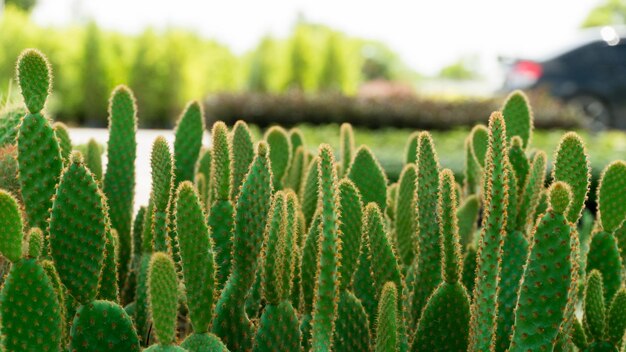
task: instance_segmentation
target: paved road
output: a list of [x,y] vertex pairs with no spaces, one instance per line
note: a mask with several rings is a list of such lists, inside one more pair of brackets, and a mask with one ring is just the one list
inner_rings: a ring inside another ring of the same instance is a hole
[[[165,137],[173,151],[173,144],[174,136],[172,130],[143,130],[139,129],[137,133],[137,144],[138,142],[136,166],[135,210],[148,203],[151,186],[150,163],[150,154],[153,141],[156,137],[161,135]],[[73,145],[83,144],[88,142],[90,138],[94,138],[99,144],[106,145],[108,138],[108,129],[78,128],[70,128],[69,130]],[[210,145],[209,133],[205,131],[203,145],[208,146]],[[103,156],[103,170],[106,169],[107,162],[106,153]]]

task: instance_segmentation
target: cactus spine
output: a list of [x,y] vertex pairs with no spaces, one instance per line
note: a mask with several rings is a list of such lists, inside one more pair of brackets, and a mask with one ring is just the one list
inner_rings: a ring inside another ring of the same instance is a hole
[[174,154],[175,186],[184,181],[194,181],[196,163],[198,159],[202,142],[202,138],[204,130],[204,118],[201,106],[197,101],[192,101],[186,107],[179,120],[175,131]]

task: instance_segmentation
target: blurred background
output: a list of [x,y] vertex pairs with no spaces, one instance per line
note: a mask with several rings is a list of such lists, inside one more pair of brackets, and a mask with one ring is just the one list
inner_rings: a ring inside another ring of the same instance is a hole
[[[626,137],[618,129],[626,128],[626,26],[626,0],[529,0],[419,1],[389,0],[382,2],[321,0],[209,1],[179,0],[172,2],[137,0],[0,0],[0,105],[19,103],[20,97],[13,78],[16,59],[24,48],[37,47],[50,58],[54,73],[54,93],[47,106],[49,116],[70,126],[76,143],[93,132],[81,134],[77,127],[104,128],[107,124],[107,100],[112,89],[119,84],[129,84],[138,99],[140,128],[171,129],[187,101],[197,99],[204,103],[208,127],[217,119],[231,124],[238,119],[249,121],[258,136],[268,124],[297,125],[304,129],[308,145],[314,147],[321,141],[337,145],[339,122],[350,122],[355,126],[356,142],[370,144],[393,181],[401,166],[405,141],[413,130],[431,129],[444,166],[463,174],[463,141],[471,125],[486,122],[490,112],[499,108],[510,91],[522,88],[528,95],[535,115],[535,147],[553,151],[564,129],[576,129],[586,140],[596,170],[600,170],[608,160],[621,158],[626,149]],[[106,134],[96,138],[105,143]]]

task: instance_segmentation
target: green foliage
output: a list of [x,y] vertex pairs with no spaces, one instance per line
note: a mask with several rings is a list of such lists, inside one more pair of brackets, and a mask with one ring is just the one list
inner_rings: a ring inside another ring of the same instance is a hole
[[622,24],[626,22],[626,6],[621,0],[604,0],[591,10],[581,25],[583,27],[594,27],[619,24]]
[[160,345],[171,345],[175,340],[176,321],[178,301],[178,287],[176,270],[172,259],[166,253],[157,252],[151,258],[148,284],[149,290],[149,298],[151,314],[154,325],[155,332]]
[[359,190],[364,204],[371,202],[376,202],[380,209],[384,211],[386,204],[387,178],[382,168],[368,147],[362,146],[358,148],[346,176],[352,180]]
[[76,315],[72,324],[70,350],[91,351],[141,351],[138,337],[130,317],[121,306],[109,301],[99,300],[81,306],[77,311]]
[[72,143],[70,137],[69,132],[66,125],[60,122],[55,122],[52,127],[53,127],[60,149],[61,154],[64,164],[66,164],[69,162],[69,158],[72,151]]
[[210,239],[209,229],[205,221],[204,211],[192,184],[188,181],[180,184],[177,194],[176,203],[176,228],[179,237],[183,272],[185,283],[190,317],[195,333],[204,333],[209,331],[209,326],[213,316],[213,308],[215,301],[216,269],[212,243]]
[[[135,190],[135,162],[137,150],[136,134],[137,122],[135,99],[132,92],[126,86],[118,86],[111,94],[108,113],[109,117],[109,138],[107,146],[107,166],[103,181],[103,191],[107,198],[111,225],[118,232],[119,246],[119,260],[120,264],[119,275],[120,284],[126,279],[131,249],[131,227]],[[102,179],[98,175],[97,165],[93,169],[91,165],[98,164],[97,156],[94,161],[93,152],[87,152],[87,165],[95,175],[97,179]]]
[[[557,335],[561,329],[567,331],[565,323],[569,319],[567,311],[574,305],[578,275],[577,265],[578,241],[575,229],[566,219],[565,211],[574,198],[569,185],[563,182],[555,182],[550,189],[550,207],[547,213],[543,215],[535,230],[520,285],[519,296],[515,310],[515,322],[511,339],[510,351],[522,351],[551,349],[557,340]],[[536,297],[546,297],[539,301]]]
[[241,191],[236,205],[233,247],[232,271],[218,301],[213,326],[213,331],[231,350],[248,349],[252,348],[253,327],[244,310],[244,302],[249,289],[253,285],[255,273],[258,266],[257,258],[260,254],[265,224],[270,206],[272,187],[268,145],[264,142],[260,142],[257,146],[256,154],[246,178],[241,187]]
[[398,314],[397,308],[398,294],[396,290],[396,287],[393,282],[389,282],[384,285],[381,295],[380,304],[379,302],[376,326],[376,336],[375,351],[379,352],[398,351],[400,337],[398,335],[399,322],[397,321],[402,318]]
[[489,350],[494,336],[497,312],[496,299],[496,293],[500,272],[500,263],[502,251],[502,237],[506,227],[507,216],[508,188],[507,156],[506,149],[506,129],[503,117],[500,113],[496,112],[491,115],[489,123],[489,145],[485,159],[485,181],[486,189],[484,202],[483,227],[480,235],[477,253],[477,272],[471,308],[471,313],[469,339],[469,351]]
[[83,63],[80,67],[79,74],[79,87],[85,92],[89,92],[89,94],[85,94],[81,102],[81,109],[84,113],[84,117],[79,120],[91,124],[96,123],[106,118],[104,115],[107,107],[107,97],[109,89],[109,79],[106,64],[107,57],[103,51],[103,43],[106,39],[94,21],[90,21],[85,27],[85,33],[82,39],[83,45],[82,56],[79,60]]
[[73,154],[70,163],[63,173],[56,191],[50,215],[50,237],[49,241],[51,254],[61,280],[70,293],[79,303],[84,304],[91,301],[95,298],[104,258],[107,226],[105,218],[105,208],[104,197],[98,187],[97,183],[78,155]]
[[319,210],[320,215],[319,236],[319,263],[317,273],[312,317],[311,346],[311,351],[328,351],[331,347],[336,314],[340,280],[339,273],[339,249],[340,245],[339,228],[339,193],[333,153],[329,145],[321,145],[319,152]]
[[509,95],[506,100],[502,109],[502,113],[507,127],[507,140],[511,141],[514,136],[519,136],[522,141],[522,149],[526,149],[530,143],[533,127],[533,114],[528,102],[528,99],[522,91],[516,90]]
[[567,220],[573,223],[577,223],[581,215],[584,204],[587,198],[587,193],[590,185],[589,162],[583,141],[578,135],[572,132],[564,135],[561,140],[556,152],[552,177],[554,181],[563,181],[570,185],[573,198],[569,209],[567,213]]
[[2,332],[3,336],[2,343],[3,349],[7,351],[60,351],[63,320],[59,319],[61,312],[59,302],[53,286],[44,269],[37,263],[36,259],[23,259],[13,264],[0,293],[0,309],[2,317]]
[[174,152],[175,170],[175,184],[177,185],[184,181],[193,181],[195,173],[195,166],[198,159],[200,150],[202,143],[202,138],[204,131],[204,118],[201,106],[197,101],[192,101],[186,107],[178,121],[175,132]]
[[0,214],[3,214],[0,218],[0,248],[0,253],[11,262],[15,263],[21,258],[22,252],[22,236],[23,226],[19,206],[15,198],[9,193],[3,190],[0,190]]

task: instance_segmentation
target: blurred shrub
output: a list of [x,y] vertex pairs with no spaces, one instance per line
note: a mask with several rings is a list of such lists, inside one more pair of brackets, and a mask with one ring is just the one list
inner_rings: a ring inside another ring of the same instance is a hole
[[[371,128],[390,127],[436,130],[445,130],[462,126],[471,126],[477,123],[485,123],[490,113],[499,109],[502,99],[442,99],[413,96],[366,97],[350,96],[334,93],[323,93],[314,95],[292,92],[285,94],[250,93],[220,94],[210,97],[206,102],[207,125],[221,119],[230,125],[239,119],[264,127],[273,124],[289,126],[304,122],[312,124],[320,124],[349,122],[356,126]],[[536,128],[572,128],[580,125],[581,117],[572,110],[565,107],[543,94],[531,94],[530,98],[534,111]]]

